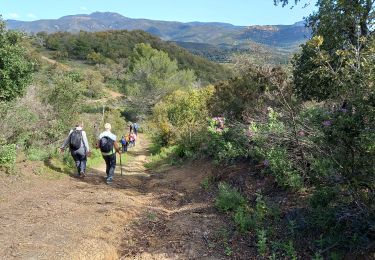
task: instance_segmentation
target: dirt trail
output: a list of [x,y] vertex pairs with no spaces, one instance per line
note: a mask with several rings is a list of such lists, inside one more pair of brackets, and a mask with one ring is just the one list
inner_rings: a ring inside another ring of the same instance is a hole
[[84,180],[53,172],[54,179],[36,175],[40,170],[40,165],[20,164],[22,174],[6,176],[0,173],[0,259],[226,259],[225,255],[217,253],[213,248],[215,241],[214,230],[226,224],[215,213],[210,200],[200,186],[201,181],[209,174],[209,170],[194,164],[181,168],[173,168],[161,173],[148,172],[144,167],[148,154],[148,142],[141,137],[138,145],[129,152],[134,157],[124,168],[124,175],[120,176],[119,166],[117,168],[114,183],[110,186],[106,185],[104,179],[105,174],[103,165],[95,169],[91,169]]

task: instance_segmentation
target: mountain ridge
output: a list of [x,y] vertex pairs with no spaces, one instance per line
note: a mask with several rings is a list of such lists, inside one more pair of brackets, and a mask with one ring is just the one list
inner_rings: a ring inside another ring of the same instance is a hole
[[196,21],[187,23],[172,21],[153,20],[140,18],[130,18],[114,12],[96,12],[89,14],[68,15],[57,19],[44,19],[33,21],[6,20],[7,28],[11,29],[24,31],[28,33],[35,33],[44,31],[50,33],[61,31],[74,32],[78,32],[82,30],[90,32],[112,30],[142,30],[157,36],[166,41],[205,43],[218,46],[222,45],[233,46],[241,48],[245,47],[253,42],[278,47],[289,47],[294,48],[306,40],[310,33],[300,22],[290,25],[265,25],[239,26],[228,23],[216,22],[200,22]]

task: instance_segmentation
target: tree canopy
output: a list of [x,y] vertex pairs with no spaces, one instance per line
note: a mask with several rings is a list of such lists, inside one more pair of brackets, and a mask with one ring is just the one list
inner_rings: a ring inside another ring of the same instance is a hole
[[0,101],[10,101],[24,94],[25,88],[30,81],[33,68],[33,64],[27,56],[26,49],[22,45],[22,34],[15,32],[6,30],[4,22],[2,21],[0,16]]

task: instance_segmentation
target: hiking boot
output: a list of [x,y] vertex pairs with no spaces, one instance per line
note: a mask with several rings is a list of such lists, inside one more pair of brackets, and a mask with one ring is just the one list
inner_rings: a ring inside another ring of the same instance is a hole
[[81,172],[80,175],[83,179],[86,175],[85,172]]
[[109,186],[110,183],[111,185],[113,181],[112,182],[112,178],[108,178],[107,177],[106,182]]

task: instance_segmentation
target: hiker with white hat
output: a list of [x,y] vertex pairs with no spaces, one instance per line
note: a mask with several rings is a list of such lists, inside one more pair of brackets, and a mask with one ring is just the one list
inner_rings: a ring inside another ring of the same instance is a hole
[[114,135],[111,131],[111,124],[107,123],[104,125],[105,131],[103,132],[99,135],[99,139],[97,145],[98,148],[100,148],[104,161],[105,159],[106,167],[106,172],[107,176],[106,180],[107,184],[111,184],[112,183],[116,165],[116,152],[120,154],[121,156],[121,151],[116,139],[117,139],[116,135]]
[[86,133],[83,129],[83,123],[81,122],[76,125],[76,127],[70,130],[69,134],[60,148],[61,152],[64,152],[66,147],[69,145],[70,151],[75,163],[77,170],[77,177],[85,177],[86,171],[87,156],[90,154],[88,141]]

